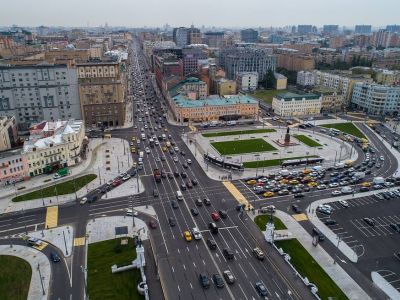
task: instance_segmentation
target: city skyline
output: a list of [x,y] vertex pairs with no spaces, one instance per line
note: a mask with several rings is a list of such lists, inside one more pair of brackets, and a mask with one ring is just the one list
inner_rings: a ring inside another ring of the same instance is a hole
[[[121,0],[117,3],[103,0],[79,2],[76,0],[60,3],[55,6],[53,1],[45,0],[33,6],[31,2],[25,0],[17,2],[7,2],[7,9],[0,12],[1,26],[10,26],[14,24],[21,26],[41,26],[90,27],[103,26],[107,23],[110,27],[116,26],[137,27],[145,26],[150,27],[158,27],[167,23],[173,26],[189,26],[193,24],[197,26],[234,27],[281,27],[289,25],[308,24],[319,26],[326,24],[337,24],[341,27],[351,27],[357,24],[370,24],[374,27],[380,27],[389,24],[396,24],[400,23],[397,12],[400,7],[399,1],[393,0],[386,0],[382,2],[369,0],[365,1],[357,0],[350,3],[343,0],[323,3],[315,0],[305,0],[299,5],[293,0],[276,3],[269,0],[265,1],[251,0],[246,2],[246,7],[253,8],[249,14],[243,14],[243,4],[224,0],[216,2],[206,0],[198,5],[198,10],[203,13],[188,14],[186,3],[181,0],[175,0],[159,3],[155,0],[149,0],[144,3],[136,3],[126,0]],[[362,7],[362,12],[359,14],[355,13]],[[146,13],[151,12],[151,17]],[[157,10],[153,10],[156,6]]]

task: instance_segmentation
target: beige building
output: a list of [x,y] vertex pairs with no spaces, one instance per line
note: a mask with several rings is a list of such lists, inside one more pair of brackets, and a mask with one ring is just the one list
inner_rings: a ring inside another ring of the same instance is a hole
[[293,93],[287,92],[289,93],[279,94],[273,97],[272,108],[275,114],[285,117],[297,116],[312,115],[321,113],[322,102],[322,98],[320,95],[312,94],[307,94],[301,95]]
[[79,120],[49,122],[45,121],[30,128],[30,135],[29,140],[24,143],[22,156],[25,157],[28,165],[28,171],[30,177],[50,172],[55,169],[73,166],[81,162],[81,158],[86,150],[84,142],[85,136],[85,127],[83,121]]
[[277,55],[277,66],[280,68],[284,68],[291,71],[310,70],[314,69],[315,65],[313,57],[309,55],[302,54],[298,51],[293,49],[283,48],[276,49]]
[[7,116],[0,116],[0,151],[3,151],[11,149],[11,148],[16,146],[17,138],[17,127],[16,120],[14,116],[9,117]]
[[77,66],[79,93],[82,114],[84,118],[86,126],[90,127],[97,126],[121,126],[125,124],[126,106],[126,82],[125,78],[124,65],[119,61],[108,61],[80,63]]
[[319,88],[313,89],[313,93],[314,93],[321,96],[322,98],[321,106],[321,111],[324,112],[337,112],[342,110],[345,103],[344,100],[345,100],[344,95],[340,94],[339,95],[335,89],[325,88],[321,88],[323,87]]
[[383,69],[385,70],[378,70],[376,73],[375,79],[377,83],[384,85],[400,85],[400,71],[395,71],[389,70]]
[[277,90],[285,90],[287,87],[287,77],[286,77],[283,75],[278,73],[274,73],[275,81],[274,88]]
[[232,80],[228,80],[223,78],[218,80],[217,79],[216,85],[217,89],[217,93],[219,96],[232,95],[236,94],[236,82]]

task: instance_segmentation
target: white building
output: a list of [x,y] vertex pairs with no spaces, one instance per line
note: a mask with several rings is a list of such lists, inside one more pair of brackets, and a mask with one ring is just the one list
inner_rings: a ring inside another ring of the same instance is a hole
[[297,79],[296,81],[297,85],[304,86],[314,86],[315,84],[315,76],[313,72],[307,71],[299,71],[297,74]]
[[312,94],[307,94],[301,95],[289,92],[287,93],[275,95],[272,102],[272,109],[277,115],[285,117],[311,115],[318,114],[321,112],[322,102],[322,98],[320,95]]
[[84,122],[80,120],[68,120],[70,121],[44,122],[35,125],[30,128],[30,135],[29,140],[24,143],[22,155],[26,157],[30,177],[45,173],[50,170],[77,165],[81,160],[81,156],[85,150],[84,144],[85,132]]
[[258,86],[258,73],[256,72],[240,72],[236,75],[236,79],[237,89],[240,92],[252,92],[256,90]]
[[0,116],[15,116],[19,131],[26,131],[33,124],[46,120],[53,121],[61,119],[81,119],[81,113],[78,89],[78,82],[76,69],[69,68],[65,65],[54,65],[46,63],[35,65],[20,65],[14,66],[4,65],[0,65]]

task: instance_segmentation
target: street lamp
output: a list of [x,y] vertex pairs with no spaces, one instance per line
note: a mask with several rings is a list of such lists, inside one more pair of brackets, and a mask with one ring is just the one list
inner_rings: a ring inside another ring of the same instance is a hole
[[42,291],[43,295],[47,294],[45,292],[43,280],[40,269],[40,265],[38,262],[37,268],[39,275],[39,276],[41,283]]

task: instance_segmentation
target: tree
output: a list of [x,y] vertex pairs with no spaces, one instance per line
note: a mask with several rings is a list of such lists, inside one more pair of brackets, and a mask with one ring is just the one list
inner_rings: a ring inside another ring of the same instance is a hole
[[267,89],[273,89],[274,87],[275,79],[274,72],[272,70],[268,70],[268,72],[266,74],[264,82],[264,87]]

